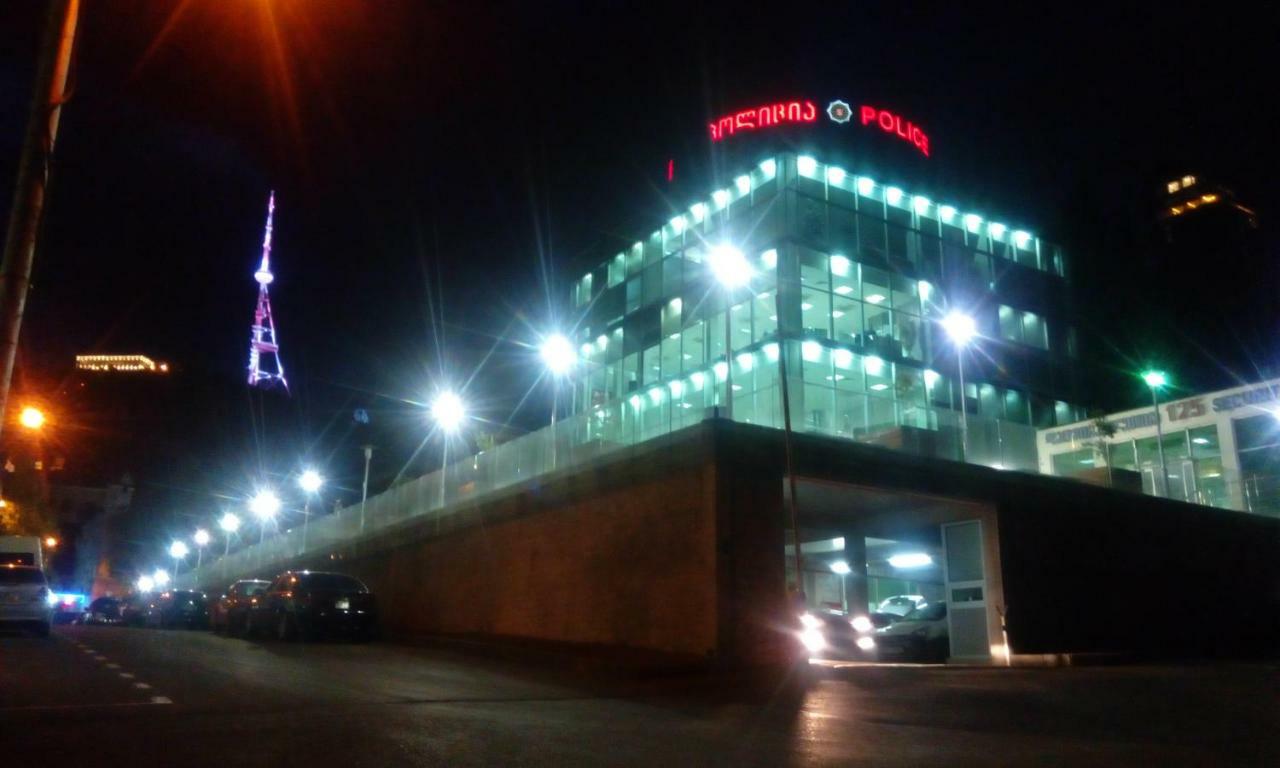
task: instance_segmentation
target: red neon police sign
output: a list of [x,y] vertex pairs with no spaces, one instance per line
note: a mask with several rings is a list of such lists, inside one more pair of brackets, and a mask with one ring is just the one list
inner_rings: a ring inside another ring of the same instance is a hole
[[894,134],[901,138],[911,142],[927,157],[929,156],[929,143],[928,136],[917,126],[888,110],[880,109],[863,104],[860,108],[860,119],[863,127],[873,123],[886,132]]
[[[766,105],[726,115],[708,125],[712,141],[717,142],[741,132],[748,132],[770,127],[788,124],[812,123],[817,120],[817,108],[814,102],[807,100],[793,100]],[[929,137],[919,126],[891,111],[863,104],[858,110],[861,126],[875,126],[904,140],[910,142],[927,158],[930,154]],[[831,121],[841,125],[851,122],[852,109],[847,102],[837,99],[829,104],[825,112]]]
[[775,125],[790,123],[811,123],[816,120],[817,112],[816,106],[812,101],[805,100],[776,103],[727,115],[709,125],[712,142],[719,141],[738,132],[755,130]]

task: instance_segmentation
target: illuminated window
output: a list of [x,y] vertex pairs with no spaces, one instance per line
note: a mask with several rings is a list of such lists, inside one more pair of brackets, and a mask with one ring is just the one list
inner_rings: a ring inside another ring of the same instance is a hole
[[1175,180],[1167,183],[1167,190],[1169,194],[1175,193],[1181,189],[1181,185],[1180,181]]
[[1220,197],[1216,194],[1210,193],[1202,195],[1201,200],[1205,203],[1212,203],[1216,202]]
[[1196,177],[1189,175],[1185,175],[1187,176],[1182,177],[1181,184],[1184,189],[1193,185],[1196,184]]

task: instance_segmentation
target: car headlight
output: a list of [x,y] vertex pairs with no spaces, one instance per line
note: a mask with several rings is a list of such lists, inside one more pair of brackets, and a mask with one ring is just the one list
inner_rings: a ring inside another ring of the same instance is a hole
[[46,592],[45,597],[45,601],[48,606],[53,607],[57,605],[59,601],[59,597],[56,593],[50,592]]
[[803,630],[798,634],[801,642],[810,653],[815,653],[824,649],[827,644],[824,636],[821,630],[814,627],[810,627]]
[[810,629],[816,629],[822,627],[822,621],[810,613],[807,612],[800,615],[799,618],[803,627]]
[[854,630],[859,633],[868,633],[873,631],[874,627],[870,619],[866,616],[859,615],[850,621],[851,625]]
[[871,636],[862,636],[857,639],[856,644],[859,649],[865,651],[872,651],[876,646],[876,642]]

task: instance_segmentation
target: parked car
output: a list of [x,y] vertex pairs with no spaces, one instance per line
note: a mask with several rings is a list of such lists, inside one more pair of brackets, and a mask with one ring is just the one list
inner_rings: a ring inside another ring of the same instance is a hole
[[117,598],[109,596],[104,596],[93,600],[89,605],[84,614],[83,623],[93,625],[117,625],[123,623],[123,601]]
[[171,590],[162,593],[149,604],[144,621],[148,627],[171,628],[183,627],[192,629],[208,627],[208,614],[205,593],[187,590]]
[[136,593],[123,599],[120,606],[121,622],[124,626],[139,627],[144,626],[147,613],[157,596],[152,593]]
[[28,628],[40,636],[48,636],[52,617],[51,594],[43,571],[37,567],[10,564],[0,567],[0,627]]
[[229,634],[242,634],[252,599],[265,593],[271,582],[264,580],[247,579],[234,582],[225,593],[210,605],[210,627],[215,632],[225,632]]
[[267,633],[280,640],[315,637],[331,633],[345,633],[356,639],[369,639],[377,631],[377,609],[375,597],[362,582],[350,576],[331,572],[289,571],[277,577],[264,595],[257,597],[248,614],[247,634]]
[[911,611],[926,604],[926,599],[920,595],[897,595],[883,599],[877,608],[877,612],[891,614],[897,617],[902,617]]
[[882,661],[945,661],[950,653],[947,608],[945,601],[926,604],[913,610],[889,626],[876,631],[874,637],[876,655]]
[[64,624],[78,622],[84,617],[86,599],[86,595],[75,593],[55,593],[52,599],[53,605],[52,622],[56,624]]

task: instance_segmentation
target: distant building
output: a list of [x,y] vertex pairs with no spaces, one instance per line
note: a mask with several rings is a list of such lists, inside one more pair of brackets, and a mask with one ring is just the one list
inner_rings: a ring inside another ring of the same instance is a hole
[[168,362],[156,361],[144,355],[138,354],[86,354],[76,356],[76,369],[82,371],[134,373],[147,373],[164,374],[169,372]]
[[1116,431],[1111,437],[1100,436],[1096,419],[1038,432],[1041,472],[1138,490],[1138,482],[1143,493],[1230,509],[1280,517],[1280,378],[1160,403],[1159,415],[1162,434],[1167,493],[1161,494],[1158,483],[1161,467],[1156,425],[1157,413],[1151,406],[1110,414],[1103,417]]

